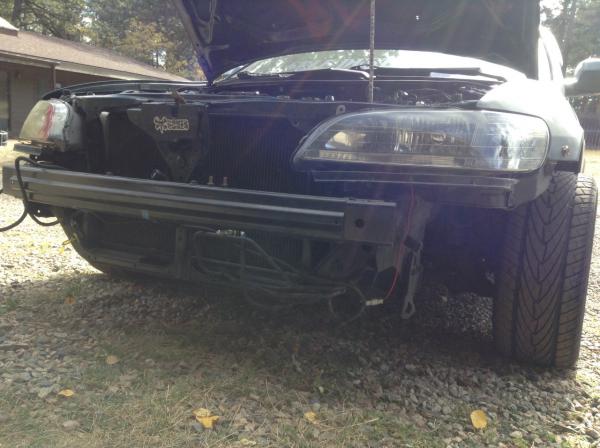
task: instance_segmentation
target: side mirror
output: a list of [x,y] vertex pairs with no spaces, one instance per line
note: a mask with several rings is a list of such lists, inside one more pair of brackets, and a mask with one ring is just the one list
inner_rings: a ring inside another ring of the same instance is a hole
[[565,95],[572,97],[577,96],[600,95],[600,58],[589,58],[579,63],[574,73],[574,77],[565,79]]

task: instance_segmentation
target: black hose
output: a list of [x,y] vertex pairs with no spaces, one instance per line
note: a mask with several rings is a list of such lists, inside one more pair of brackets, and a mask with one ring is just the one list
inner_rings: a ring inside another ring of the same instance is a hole
[[47,223],[40,220],[34,213],[31,209],[31,205],[29,201],[22,177],[20,163],[23,162],[28,163],[36,167],[44,169],[51,168],[59,168],[52,166],[44,165],[31,160],[25,157],[18,157],[15,161],[15,167],[17,178],[21,192],[22,192],[22,198],[26,213],[30,216],[33,221],[39,225],[45,227],[52,227],[57,225],[61,222],[58,220]]
[[[28,214],[26,207],[23,212],[19,218],[13,223],[9,225],[4,227],[0,227],[0,233],[6,232],[11,230],[15,228],[21,224],[27,218]],[[0,189],[0,195],[4,193],[4,188]],[[17,164],[15,161],[15,166],[17,166]]]
[[[33,221],[39,225],[45,227],[53,227],[61,222],[58,220],[51,222],[44,222],[40,220],[38,216],[36,216],[32,209],[24,184],[21,171],[21,163],[24,162],[37,167],[47,169],[65,169],[61,167],[41,164],[25,157],[17,157],[15,160],[15,170],[17,179],[22,196],[22,201],[24,206],[24,210],[21,216],[13,223],[5,227],[0,227],[0,233],[9,231],[15,228],[25,221],[25,220],[29,215]],[[4,189],[0,189],[0,194],[4,193]]]
[[[26,209],[25,208],[21,216],[13,223],[9,225],[4,227],[0,227],[0,233],[6,232],[11,230],[15,228],[21,224],[27,217],[28,213]],[[4,189],[0,189],[0,194],[2,194]]]

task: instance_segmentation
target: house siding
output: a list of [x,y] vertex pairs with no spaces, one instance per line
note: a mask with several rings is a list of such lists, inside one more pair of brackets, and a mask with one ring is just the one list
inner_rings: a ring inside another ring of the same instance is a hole
[[[1,129],[9,131],[9,138],[17,138],[24,122],[34,105],[44,94],[53,89],[52,82],[52,70],[47,68],[0,62],[0,72],[7,72],[9,105],[8,129]],[[63,86],[106,80],[106,78],[77,73],[56,71],[56,80],[58,85]]]
[[12,138],[17,136],[29,112],[40,96],[43,92],[49,90],[50,84],[49,76],[51,75],[51,71],[38,68],[24,67],[19,67],[9,72],[10,100],[10,125],[9,134]]

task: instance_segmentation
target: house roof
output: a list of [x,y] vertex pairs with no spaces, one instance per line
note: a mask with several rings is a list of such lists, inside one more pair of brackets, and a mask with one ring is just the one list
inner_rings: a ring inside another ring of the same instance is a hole
[[11,34],[16,34],[19,30],[11,24],[6,20],[4,18],[0,17],[0,33]]
[[[18,31],[18,33],[0,33],[0,60],[12,62],[24,62],[32,65],[55,66],[57,70],[76,72],[119,79],[187,81],[186,79],[169,73],[108,50],[86,44],[74,42],[26,31]],[[0,17],[0,25],[6,22],[8,31],[13,26]]]

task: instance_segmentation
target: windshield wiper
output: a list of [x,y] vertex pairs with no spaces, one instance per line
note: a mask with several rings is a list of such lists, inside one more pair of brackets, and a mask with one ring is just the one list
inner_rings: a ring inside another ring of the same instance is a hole
[[[247,71],[242,71],[237,73],[232,77],[242,80],[250,80],[258,78],[281,78],[283,74],[279,73],[259,73]],[[232,78],[227,78],[230,79]]]
[[[507,82],[506,78],[497,74],[486,73],[479,67],[451,67],[429,68],[403,68],[385,67],[375,66],[375,72],[378,73],[386,72],[399,73],[417,76],[430,76],[435,73],[454,75],[477,76],[489,78],[501,82]],[[369,66],[365,64],[356,66],[349,68],[352,70],[368,70]]]
[[338,73],[349,77],[352,76],[354,77],[359,76],[362,78],[368,78],[368,73],[362,70],[357,70],[345,68],[318,68],[316,69],[311,69],[292,71],[273,73],[263,73],[248,71],[238,71],[221,80],[218,81],[219,83],[234,80],[274,79],[282,79],[293,78],[298,75],[315,74],[323,73],[324,74]]

